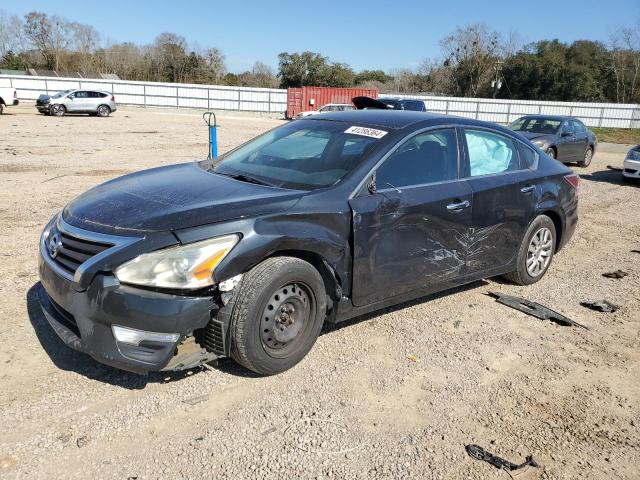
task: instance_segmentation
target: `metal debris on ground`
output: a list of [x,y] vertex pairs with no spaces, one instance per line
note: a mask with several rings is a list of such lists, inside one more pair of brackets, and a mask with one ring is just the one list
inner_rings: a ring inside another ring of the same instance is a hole
[[622,270],[619,269],[615,271],[603,273],[602,276],[608,278],[619,279],[623,278],[628,275],[628,273]]
[[605,300],[599,300],[601,301],[587,302],[589,301],[581,302],[580,301],[580,305],[587,308],[604,313],[612,313],[616,311],[619,307]]
[[530,466],[538,468],[539,464],[534,460],[532,456],[527,456],[524,463],[519,464],[515,464],[498,456],[494,455],[478,445],[471,444],[464,447],[470,457],[484,461],[492,465],[496,468],[503,470],[510,471],[521,469],[527,466]]
[[588,330],[589,328],[571,319],[540,304],[518,297],[504,294],[497,292],[488,292],[488,295],[496,299],[497,302],[513,308],[522,312],[533,316],[542,320],[548,320],[554,323],[564,326],[577,326]]
[[629,252],[634,253],[639,253],[640,255],[640,250],[634,249]]

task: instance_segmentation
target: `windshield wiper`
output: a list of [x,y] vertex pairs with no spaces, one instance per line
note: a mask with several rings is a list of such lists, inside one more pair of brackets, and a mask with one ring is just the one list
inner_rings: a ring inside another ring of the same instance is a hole
[[214,173],[230,177],[237,180],[255,184],[269,186],[274,186],[259,179],[249,176],[245,174],[235,174],[219,172],[214,170]]

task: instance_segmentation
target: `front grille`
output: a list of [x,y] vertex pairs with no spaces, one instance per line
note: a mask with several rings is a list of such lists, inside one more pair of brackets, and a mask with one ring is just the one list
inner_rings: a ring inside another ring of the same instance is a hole
[[207,351],[221,355],[225,355],[224,332],[222,323],[212,318],[203,330],[202,335],[199,335],[199,339],[201,343]]
[[80,332],[78,328],[77,323],[73,315],[64,309],[50,298],[49,299],[50,303],[57,314],[55,319],[64,326],[68,329],[72,331],[76,336],[80,338]]
[[66,272],[73,276],[80,265],[96,255],[113,246],[113,244],[98,242],[89,240],[71,235],[65,232],[53,230],[50,235],[49,239],[58,234],[60,244],[56,251],[55,255],[52,255],[50,247],[47,249],[53,261]]

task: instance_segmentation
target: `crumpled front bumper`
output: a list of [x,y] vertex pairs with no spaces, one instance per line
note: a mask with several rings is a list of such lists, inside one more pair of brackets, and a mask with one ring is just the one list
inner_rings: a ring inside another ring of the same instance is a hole
[[[223,355],[209,352],[194,344],[192,335],[194,331],[205,327],[220,308],[213,297],[193,297],[154,292],[121,285],[114,276],[98,274],[85,290],[78,291],[74,283],[55,272],[41,254],[39,258],[39,270],[41,282],[38,294],[43,313],[58,336],[71,348],[86,353],[99,362],[121,369],[138,373],[146,373],[165,369],[178,370],[216,359]],[[113,325],[149,332],[174,333],[180,334],[178,342],[143,342],[137,345],[116,341],[112,329]],[[187,345],[183,356],[182,344]]]

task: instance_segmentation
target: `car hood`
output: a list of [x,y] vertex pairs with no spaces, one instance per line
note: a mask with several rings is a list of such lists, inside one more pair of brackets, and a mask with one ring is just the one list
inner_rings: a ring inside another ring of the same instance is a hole
[[532,132],[526,132],[518,131],[517,133],[530,140],[530,141],[537,140],[542,140],[551,141],[555,136],[556,135],[550,134],[544,134]]
[[273,213],[291,208],[305,192],[281,189],[249,183],[212,173],[206,169],[208,162],[193,162],[146,170],[114,179],[89,190],[72,201],[63,209],[63,218],[67,223],[87,230],[113,234],[146,231],[169,231],[241,218]]

